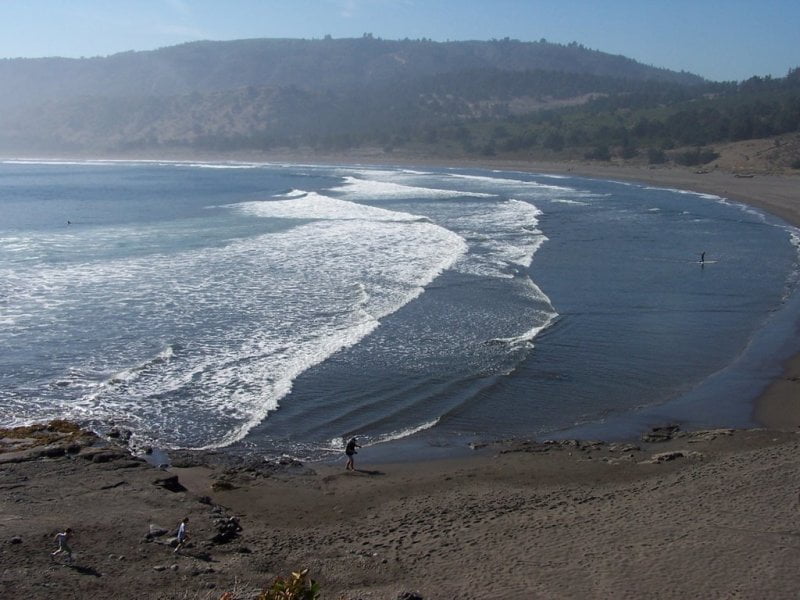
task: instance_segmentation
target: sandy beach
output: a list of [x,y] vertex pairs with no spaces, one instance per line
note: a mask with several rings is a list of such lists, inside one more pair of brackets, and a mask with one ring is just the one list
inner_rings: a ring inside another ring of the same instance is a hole
[[[219,453],[173,453],[170,466],[161,468],[128,454],[122,434],[107,441],[74,432],[0,432],[0,598],[222,598],[253,598],[276,577],[307,567],[327,599],[642,598],[797,598],[800,585],[800,526],[797,522],[800,473],[795,465],[800,444],[800,355],[788,361],[783,375],[765,390],[754,409],[761,430],[684,432],[665,427],[624,444],[581,441],[516,440],[476,449],[470,458],[389,464],[371,462],[369,448],[359,451],[354,472],[344,471],[344,455],[338,464],[266,463],[255,458],[243,462]],[[688,169],[516,162],[469,163],[475,167],[582,175],[711,193],[751,204],[800,227],[800,177],[760,174],[744,178],[722,168],[703,174]],[[68,526],[74,530],[72,564],[52,555],[55,534]],[[189,543],[176,553],[167,542],[182,518],[189,517]]]

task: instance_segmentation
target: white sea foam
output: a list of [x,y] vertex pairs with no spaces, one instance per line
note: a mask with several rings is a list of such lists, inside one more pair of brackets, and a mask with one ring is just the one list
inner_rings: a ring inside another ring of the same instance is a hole
[[179,166],[202,169],[229,170],[244,170],[264,168],[264,163],[201,163],[195,162],[193,163],[178,163]]
[[562,198],[556,197],[551,200],[552,203],[557,204],[577,205],[584,206],[588,204],[588,202],[582,201],[577,200],[569,198]]
[[502,338],[492,338],[488,343],[501,343],[509,346],[513,348],[522,347],[529,349],[533,348],[533,340],[544,330],[554,323],[559,314],[552,312],[545,315],[542,322],[536,324],[526,331],[518,335]]
[[[29,314],[41,321],[54,323],[51,336],[70,340],[84,318],[114,323],[116,314],[123,312],[139,331],[130,333],[145,344],[163,328],[178,336],[132,366],[116,365],[119,356],[127,355],[126,336],[108,332],[107,339],[97,340],[105,354],[95,357],[97,370],[109,372],[82,397],[54,407],[51,399],[42,410],[96,420],[113,419],[135,427],[142,437],[167,445],[212,447],[236,442],[277,407],[298,375],[345,347],[353,345],[378,327],[380,320],[420,295],[432,280],[452,265],[468,248],[461,237],[418,216],[377,208],[311,193],[296,192],[280,200],[237,204],[230,209],[259,218],[296,220],[294,227],[267,234],[233,241],[221,247],[207,247],[175,253],[61,264],[40,268],[36,279],[25,277],[23,270],[10,270],[2,280],[12,304],[4,314],[15,315],[14,322],[0,323],[0,340],[12,336]],[[114,239],[114,233],[97,230],[96,238]],[[181,342],[181,351],[175,351],[174,341]],[[192,414],[191,424],[183,417]]]
[[[340,197],[294,189],[270,200],[227,205],[227,209],[255,219],[284,220],[289,224],[269,233],[208,246],[166,243],[164,253],[154,241],[175,233],[156,224],[132,227],[97,227],[84,240],[71,232],[57,232],[29,239],[22,235],[0,241],[0,253],[78,255],[90,258],[39,265],[36,278],[27,277],[19,264],[0,265],[0,291],[5,299],[0,327],[0,340],[9,340],[33,321],[53,324],[45,334],[53,339],[73,339],[84,334],[81,325],[86,319],[111,324],[124,314],[129,331],[97,332],[97,339],[82,339],[83,346],[99,350],[57,383],[83,393],[78,397],[48,398],[38,405],[35,396],[20,391],[7,405],[23,407],[27,419],[57,414],[96,420],[114,420],[134,428],[142,440],[169,446],[212,447],[236,442],[280,405],[298,375],[376,330],[382,319],[421,295],[427,285],[448,268],[479,277],[513,278],[516,270],[530,265],[533,255],[546,238],[538,228],[539,210],[528,202],[501,199],[496,195],[349,177],[336,190]],[[122,252],[119,259],[101,251],[117,244],[153,249],[138,257]],[[381,435],[380,440],[406,436],[435,425],[436,419]],[[414,213],[380,207],[381,200],[415,200]],[[516,337],[530,341],[542,327],[536,325],[505,341],[516,348]],[[531,283],[532,301],[549,306],[548,298]],[[409,183],[429,181],[430,175],[404,172]]]
[[346,176],[344,182],[341,186],[335,187],[330,191],[345,193],[348,200],[357,201],[373,201],[418,198],[429,198],[434,199],[455,198],[467,196],[476,197],[493,197],[497,194],[423,187],[406,185],[373,179],[363,179],[350,176]]
[[461,179],[486,184],[496,189],[500,187],[509,186],[516,188],[523,186],[530,189],[565,192],[577,192],[574,188],[549,184],[544,184],[533,181],[518,179],[472,175],[456,173],[450,173],[450,177],[457,179]]
[[[375,436],[369,436],[361,435],[357,436],[360,447],[367,447],[379,444],[406,438],[434,427],[439,423],[440,418],[436,418],[428,421],[411,426],[407,428],[396,430]],[[345,438],[339,437],[329,439],[328,446],[322,449],[329,452],[339,452],[345,448]]]
[[376,436],[373,438],[364,438],[364,442],[362,445],[366,447],[379,444],[406,438],[425,430],[430,429],[436,426],[441,419],[438,418],[425,422],[403,429],[397,430]]
[[529,203],[512,199],[503,202],[493,203],[472,203],[460,206],[458,212],[447,220],[447,226],[469,241],[471,251],[460,259],[454,268],[461,272],[475,275],[499,277],[513,277],[513,267],[529,267],[536,252],[547,239],[538,228],[538,218],[541,214],[540,210]]
[[21,165],[42,165],[65,166],[110,166],[116,163],[112,161],[102,160],[91,160],[77,161],[73,160],[25,159],[7,159],[0,161],[0,164]]
[[[514,276],[516,267],[529,267],[535,253],[547,239],[538,228],[538,221],[541,211],[531,203],[517,200],[493,201],[464,199],[465,192],[426,188],[384,181],[384,179],[403,177],[406,182],[412,184],[428,175],[413,177],[407,173],[379,171],[362,171],[360,175],[378,177],[382,180],[346,178],[346,184],[334,189],[345,194],[346,200],[378,202],[388,198],[396,199],[420,197],[423,189],[428,195],[424,197],[441,201],[418,206],[432,222],[456,233],[469,243],[470,251],[464,254],[454,267],[457,271],[471,275],[509,278]],[[489,183],[496,180],[490,177],[463,176],[473,184],[477,181]],[[496,198],[495,194],[469,192],[468,196]],[[532,188],[552,190],[560,188],[531,183]],[[509,181],[518,186],[521,182],[527,186],[530,182]],[[454,198],[459,198],[457,207],[451,204]]]
[[424,217],[401,212],[388,210],[329,197],[315,192],[302,192],[294,190],[280,200],[247,202],[232,207],[239,210],[260,217],[299,219],[360,220],[391,222],[411,222],[424,220]]

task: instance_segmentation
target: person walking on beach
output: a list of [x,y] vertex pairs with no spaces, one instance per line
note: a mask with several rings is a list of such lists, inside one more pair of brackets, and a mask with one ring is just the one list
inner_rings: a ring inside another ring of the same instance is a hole
[[705,260],[705,256],[706,252],[704,250],[701,254],[699,262],[700,264],[704,264]]
[[57,544],[57,549],[50,555],[54,557],[62,553],[66,554],[68,561],[72,562],[72,551],[68,543],[71,537],[72,532],[72,528],[67,528],[63,531],[58,533],[54,538]]
[[347,458],[346,470],[354,471],[354,455],[358,452],[354,449],[362,447],[357,443],[357,439],[354,437],[348,441],[345,451]]
[[180,523],[178,527],[177,532],[176,538],[177,542],[176,546],[173,552],[176,553],[183,547],[188,538],[187,525],[189,521],[189,517],[185,517]]

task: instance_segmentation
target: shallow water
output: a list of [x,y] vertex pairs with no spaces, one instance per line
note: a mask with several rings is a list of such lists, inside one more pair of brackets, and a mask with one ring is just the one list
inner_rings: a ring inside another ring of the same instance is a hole
[[137,443],[174,447],[231,447],[311,457],[340,449],[342,437],[357,434],[365,446],[408,437],[448,448],[476,439],[582,433],[615,436],[655,419],[684,419],[690,424],[740,425],[749,423],[747,404],[764,384],[764,365],[773,365],[793,342],[788,325],[797,321],[798,233],[793,228],[760,213],[714,197],[613,182],[504,172],[247,164],[129,163],[0,163],[0,346],[0,407],[4,425],[64,415],[101,427],[110,421],[134,430]]

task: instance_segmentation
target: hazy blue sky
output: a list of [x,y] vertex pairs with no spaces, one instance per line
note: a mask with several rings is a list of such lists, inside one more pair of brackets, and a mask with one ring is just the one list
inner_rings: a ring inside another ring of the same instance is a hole
[[754,75],[783,77],[789,69],[800,65],[800,0],[139,0],[0,0],[0,57],[102,56],[128,50],[147,50],[201,39],[222,40],[261,37],[319,38],[329,34],[335,37],[359,37],[366,32],[385,39],[428,38],[439,41],[509,37],[525,41],[545,39],[562,44],[576,41],[588,47],[633,58],[641,62],[676,70],[686,70],[714,80],[742,80]]

